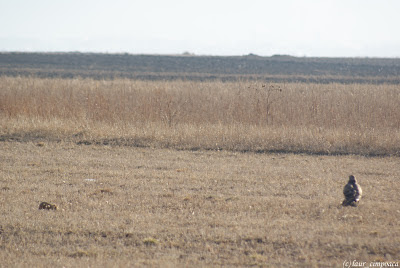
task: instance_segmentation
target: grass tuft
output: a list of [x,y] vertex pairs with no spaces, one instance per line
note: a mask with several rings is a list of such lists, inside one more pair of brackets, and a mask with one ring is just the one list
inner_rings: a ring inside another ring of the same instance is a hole
[[158,244],[160,242],[157,239],[150,237],[143,239],[143,244],[145,244],[147,246],[153,246]]

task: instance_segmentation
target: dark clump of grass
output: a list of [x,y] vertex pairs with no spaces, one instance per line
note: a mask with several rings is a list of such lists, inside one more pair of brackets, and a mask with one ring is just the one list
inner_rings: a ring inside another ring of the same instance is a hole
[[160,242],[157,239],[150,237],[143,239],[143,244],[147,245],[145,246],[151,246],[156,245]]

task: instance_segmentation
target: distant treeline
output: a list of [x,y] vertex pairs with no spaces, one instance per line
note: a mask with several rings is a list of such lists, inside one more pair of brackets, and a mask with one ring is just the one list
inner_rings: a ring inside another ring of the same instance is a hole
[[295,57],[283,55],[277,55],[270,57],[262,57],[252,54],[245,56],[204,56],[182,55],[142,55],[120,54],[80,53],[0,53],[0,75],[17,76],[55,77],[60,78],[87,77],[98,79],[129,78],[153,80],[174,80],[178,79],[191,80],[222,80],[226,81],[239,80],[261,80],[275,82],[310,82],[325,83],[338,82],[343,83],[400,84],[400,58],[321,58]]

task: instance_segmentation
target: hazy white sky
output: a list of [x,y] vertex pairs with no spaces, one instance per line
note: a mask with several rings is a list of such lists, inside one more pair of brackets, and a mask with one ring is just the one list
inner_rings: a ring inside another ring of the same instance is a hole
[[296,56],[315,56],[400,57],[400,0],[243,0],[195,0],[111,0],[0,0],[0,51],[45,51],[124,52],[136,54],[179,54],[187,51],[200,55],[243,55],[251,53],[266,56],[277,54],[288,54]]

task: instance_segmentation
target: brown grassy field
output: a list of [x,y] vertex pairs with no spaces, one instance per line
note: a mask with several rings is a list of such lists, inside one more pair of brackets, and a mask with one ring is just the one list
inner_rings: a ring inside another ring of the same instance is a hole
[[[264,84],[245,81],[239,82],[147,81],[130,80],[52,79],[0,77],[0,251],[1,267],[123,267],[138,266],[186,267],[195,266],[342,267],[349,261],[372,262],[400,262],[400,209],[398,196],[400,169],[400,87],[396,85],[326,84]],[[359,207],[342,207],[343,188],[350,174],[354,174],[363,188],[364,195]],[[38,210],[41,201],[58,205],[57,211]]]
[[[79,145],[68,142],[0,142],[0,195],[1,209],[0,258],[2,267],[105,267],[153,266],[172,267],[206,266],[325,267],[341,267],[345,261],[400,261],[400,211],[398,195],[400,170],[399,157],[317,156],[295,154],[265,154],[218,151],[180,151],[169,149],[138,148],[125,146]],[[363,188],[364,194],[359,207],[341,207],[342,190],[349,174],[354,174]],[[58,205],[58,211],[39,210],[38,206],[43,200]]]
[[330,84],[266,84],[250,82],[235,82],[152,81],[120,80],[100,81],[89,79],[52,79],[0,77],[0,140],[30,140],[34,139],[71,140],[84,143],[113,144],[163,148],[190,149],[203,149],[260,152],[284,152],[322,154],[354,154],[374,156],[400,155],[400,85]]

